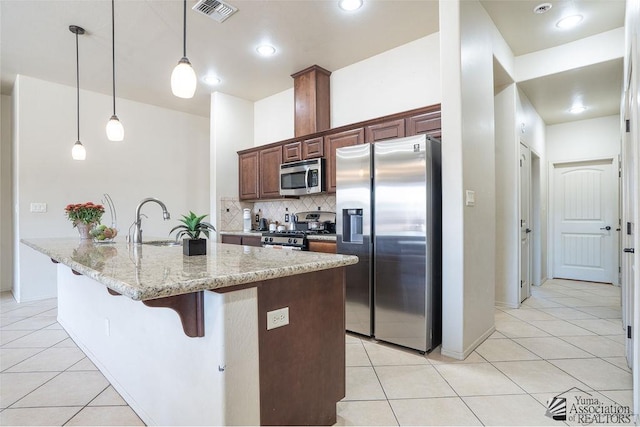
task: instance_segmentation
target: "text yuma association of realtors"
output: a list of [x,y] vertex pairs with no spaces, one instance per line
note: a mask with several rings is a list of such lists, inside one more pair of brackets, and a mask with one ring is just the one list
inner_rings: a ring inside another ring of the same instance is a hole
[[572,421],[576,421],[580,423],[630,423],[632,420],[632,415],[629,406],[623,406],[615,404],[607,405],[595,398],[578,396],[575,396],[575,401],[568,405],[567,416],[568,420]]

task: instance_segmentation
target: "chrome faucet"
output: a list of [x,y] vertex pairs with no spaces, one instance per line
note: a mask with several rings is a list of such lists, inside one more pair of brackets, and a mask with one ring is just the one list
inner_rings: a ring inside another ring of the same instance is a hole
[[133,237],[132,241],[134,244],[138,244],[142,243],[141,213],[140,213],[142,206],[148,202],[155,202],[160,205],[163,211],[163,219],[166,220],[170,219],[170,215],[166,208],[165,204],[161,201],[155,198],[149,197],[151,198],[146,198],[141,201],[136,208],[135,215],[135,219],[133,233]]

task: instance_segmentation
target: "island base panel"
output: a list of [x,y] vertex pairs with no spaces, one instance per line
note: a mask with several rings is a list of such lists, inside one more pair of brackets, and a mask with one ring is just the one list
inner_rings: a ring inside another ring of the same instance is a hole
[[[265,425],[333,425],[336,421],[336,403],[345,396],[345,322],[344,314],[345,284],[344,268],[337,268],[268,281],[258,287],[258,295],[260,390],[260,424]],[[289,307],[289,324],[275,329],[266,330],[267,312],[284,307]]]

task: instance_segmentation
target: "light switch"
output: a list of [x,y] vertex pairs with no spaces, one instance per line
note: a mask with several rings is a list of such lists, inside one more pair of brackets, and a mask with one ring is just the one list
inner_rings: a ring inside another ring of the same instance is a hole
[[465,205],[468,206],[472,207],[475,206],[475,192],[471,190],[466,190],[465,193]]
[[30,205],[30,212],[35,213],[46,213],[47,211],[47,203],[38,203],[32,202]]

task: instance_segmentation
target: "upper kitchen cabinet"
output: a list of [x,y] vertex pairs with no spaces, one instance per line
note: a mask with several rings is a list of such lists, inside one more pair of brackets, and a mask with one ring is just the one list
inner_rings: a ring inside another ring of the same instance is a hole
[[302,141],[302,159],[305,160],[315,158],[324,157],[324,149],[323,136],[316,137]]
[[336,193],[336,151],[338,148],[355,145],[362,144],[364,143],[364,128],[355,128],[357,129],[348,130],[332,134],[328,134],[324,136],[324,150],[326,161],[326,187],[328,193]]
[[240,200],[248,200],[280,198],[279,189],[279,170],[283,157],[283,151],[282,146],[276,146],[263,149],[253,149],[250,151],[238,153],[239,157],[239,196]]
[[330,78],[331,72],[317,65],[314,65],[292,75],[294,82],[294,98],[295,104],[294,127],[294,134],[296,138],[330,129]]
[[295,161],[300,161],[302,158],[302,149],[301,151],[302,141],[295,141],[288,143],[284,144],[282,149],[283,151],[283,160],[285,163]]
[[412,116],[406,119],[406,136],[411,136],[421,134],[426,134],[435,138],[441,138],[441,116],[439,105],[437,110]]
[[254,151],[246,153],[239,154],[239,198],[242,200],[248,200],[257,199],[259,196],[259,155],[258,151]]
[[259,198],[280,198],[280,180],[279,176],[280,170],[280,164],[283,162],[281,145],[269,148],[263,149],[259,151]]
[[405,121],[403,118],[375,124],[369,125],[365,127],[365,142],[369,143],[388,139],[404,137],[405,135]]

